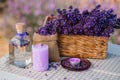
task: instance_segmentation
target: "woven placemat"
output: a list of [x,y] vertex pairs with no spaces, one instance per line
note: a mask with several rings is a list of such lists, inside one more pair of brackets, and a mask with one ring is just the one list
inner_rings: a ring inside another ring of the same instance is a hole
[[[102,60],[92,59],[88,59],[90,60],[92,64],[90,68],[88,70],[80,72],[69,71],[61,67],[60,62],[56,63],[51,63],[50,66],[51,66],[49,70],[44,72],[37,72],[32,69],[32,64],[25,68],[24,69],[16,67],[16,66],[11,65],[7,64],[8,63],[3,63],[3,61],[6,62],[5,61],[3,58],[0,62],[1,62],[2,62],[2,63],[0,63],[0,71],[4,71],[10,73],[12,73],[18,75],[22,77],[22,76],[32,78],[34,80],[120,80],[120,55],[118,55],[108,54],[108,55],[107,59]],[[7,56],[6,57],[7,59]]]

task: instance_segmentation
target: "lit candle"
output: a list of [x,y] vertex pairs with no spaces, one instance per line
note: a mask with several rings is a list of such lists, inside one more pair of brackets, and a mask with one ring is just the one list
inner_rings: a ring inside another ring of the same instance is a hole
[[33,61],[33,69],[37,71],[44,71],[48,70],[49,64],[49,59],[48,55],[49,57],[48,49],[48,45],[44,44],[35,44],[37,45],[32,45],[32,49]]
[[70,58],[69,60],[70,64],[74,67],[80,63],[80,59],[78,58]]

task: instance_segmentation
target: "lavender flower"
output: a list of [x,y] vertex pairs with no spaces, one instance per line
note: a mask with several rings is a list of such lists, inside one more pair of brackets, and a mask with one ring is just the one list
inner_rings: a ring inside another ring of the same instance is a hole
[[[32,1],[34,0],[29,0],[29,2],[26,0],[7,0],[8,10],[8,11],[13,17],[19,21],[25,22],[28,26],[30,26],[34,28],[34,27],[38,27],[38,26],[43,24],[38,21],[43,20],[45,19],[43,19],[47,14],[48,16],[48,11],[50,15],[51,14],[52,14],[55,7],[56,7],[56,3],[55,5],[54,2],[43,0],[36,0]],[[43,16],[42,18],[41,20],[41,16]]]

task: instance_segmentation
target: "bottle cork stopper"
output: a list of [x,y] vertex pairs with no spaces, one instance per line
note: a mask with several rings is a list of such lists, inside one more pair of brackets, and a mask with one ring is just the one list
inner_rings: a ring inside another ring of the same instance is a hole
[[16,29],[17,33],[23,33],[25,28],[24,26],[26,25],[23,23],[17,23],[16,25]]

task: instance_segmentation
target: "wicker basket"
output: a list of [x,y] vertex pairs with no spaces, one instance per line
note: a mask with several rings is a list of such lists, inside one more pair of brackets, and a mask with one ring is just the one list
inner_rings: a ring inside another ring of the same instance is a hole
[[102,59],[106,58],[107,50],[107,48],[108,38],[102,37],[89,36],[73,35],[59,35],[58,40],[59,49],[61,54],[61,56],[73,57],[86,58],[93,58]]
[[[93,58],[102,59],[106,58],[107,54],[107,48],[108,38],[104,37],[89,36],[81,35],[58,35],[58,44],[61,57],[62,56],[72,57],[85,58]],[[46,21],[50,19],[51,19],[55,20],[56,18],[56,16],[47,16],[44,23],[45,26]]]

